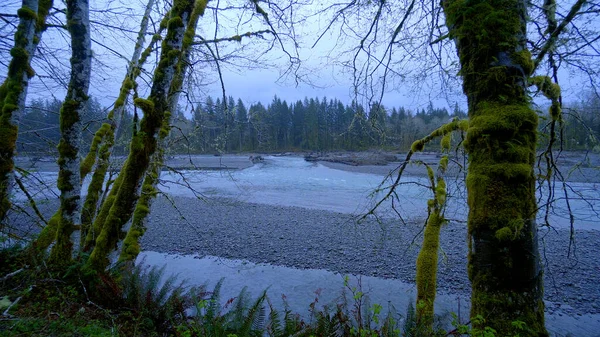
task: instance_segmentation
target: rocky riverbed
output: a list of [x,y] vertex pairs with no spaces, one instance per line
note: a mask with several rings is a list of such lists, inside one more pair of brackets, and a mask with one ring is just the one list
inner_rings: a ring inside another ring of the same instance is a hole
[[[386,219],[381,222],[369,219],[358,224],[351,215],[292,207],[269,206],[221,199],[206,201],[181,197],[177,197],[169,201],[160,197],[153,206],[148,229],[142,240],[143,250],[168,253],[210,255],[292,267],[324,269],[345,274],[358,274],[388,278],[395,278],[414,283],[416,257],[420,248],[422,224],[402,224],[395,220]],[[590,313],[600,313],[600,284],[598,280],[600,265],[596,248],[600,240],[600,231],[576,231],[576,245],[569,250],[569,230],[540,229],[540,247],[545,269],[545,296],[548,312],[563,312],[568,315],[578,315]],[[438,291],[462,294],[467,298],[471,292],[466,272],[466,260],[467,252],[465,224],[449,223],[442,231],[438,283]]]

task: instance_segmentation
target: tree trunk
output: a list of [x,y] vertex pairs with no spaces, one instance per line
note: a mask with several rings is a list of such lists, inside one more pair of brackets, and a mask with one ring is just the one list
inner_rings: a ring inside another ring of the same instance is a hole
[[[534,166],[536,146],[537,115],[530,107],[525,85],[533,69],[530,52],[526,49],[526,2],[521,0],[470,1],[460,0],[445,0],[443,4],[450,35],[456,42],[463,80],[463,89],[468,98],[470,121],[465,144],[469,157],[467,183],[469,212],[468,219],[469,249],[468,273],[472,284],[472,318],[481,315],[485,321],[474,328],[491,327],[500,335],[545,336],[542,272],[540,265],[537,240]],[[525,322],[525,330],[520,330],[516,321]]]
[[[132,224],[125,237],[119,259],[120,262],[125,262],[129,263],[134,262],[141,249],[139,241],[145,232],[147,221],[147,217],[150,211],[152,203],[158,191],[156,187],[164,161],[164,143],[170,129],[170,116],[166,114],[159,135],[159,139],[153,161],[144,179],[141,194],[135,207],[132,220]],[[169,98],[169,112],[176,111],[178,104],[180,94],[179,90],[182,86],[186,72],[189,67],[190,49],[193,42],[199,17],[204,14],[205,4],[196,4],[185,32],[181,49],[182,53],[168,96]]]
[[[89,259],[88,264],[97,271],[103,271],[109,264],[108,255],[116,246],[123,226],[131,217],[134,206],[139,196],[139,191],[142,181],[150,163],[150,158],[156,151],[158,134],[169,108],[169,93],[178,91],[181,87],[172,86],[182,54],[182,47],[186,28],[190,23],[195,1],[189,0],[176,0],[171,11],[171,17],[167,24],[168,28],[166,37],[163,43],[159,64],[155,72],[149,99],[136,99],[135,104],[143,110],[144,116],[140,123],[140,130],[133,136],[128,158],[119,175],[120,180],[120,186],[112,186],[119,189],[113,202]],[[197,7],[206,8],[206,1],[198,1]]]
[[60,199],[60,217],[56,233],[56,242],[51,251],[50,258],[50,263],[58,266],[67,264],[72,259],[72,247],[75,240],[70,237],[75,231],[75,225],[80,224],[80,197],[81,185],[79,147],[81,132],[81,116],[87,100],[91,71],[91,47],[89,17],[89,0],[67,0],[67,15],[68,29],[70,33],[72,53],[71,60],[71,73],[68,91],[60,113],[60,123],[61,139],[58,146],[59,154],[59,173],[57,185],[61,192]]
[[16,150],[16,144],[18,129],[19,111],[23,111],[27,94],[29,79],[34,76],[34,70],[30,67],[31,60],[40,41],[42,33],[45,29],[45,21],[52,4],[52,0],[22,0],[22,7],[18,10],[19,22],[15,36],[15,45],[11,51],[12,59],[9,65],[7,78],[0,88],[0,138],[0,231],[2,231],[6,215],[11,206],[10,198],[14,165],[13,157]]
[[[110,124],[106,123],[97,131],[94,137],[92,145],[88,154],[81,165],[81,180],[91,171],[97,159],[98,163],[92,177],[82,211],[81,232],[80,248],[85,249],[88,234],[92,228],[92,222],[96,215],[98,202],[108,168],[110,163],[109,161],[111,152],[122,116],[125,110],[125,104],[131,91],[135,85],[136,78],[140,72],[140,67],[145,61],[145,57],[141,58],[143,48],[149,20],[152,8],[154,4],[154,0],[149,0],[147,4],[141,24],[133,54],[129,64],[125,78],[120,88],[119,95],[114,104],[114,108],[109,112],[108,117]],[[96,238],[95,232],[91,232],[91,236],[90,243]],[[156,40],[154,37],[150,45],[151,47]]]

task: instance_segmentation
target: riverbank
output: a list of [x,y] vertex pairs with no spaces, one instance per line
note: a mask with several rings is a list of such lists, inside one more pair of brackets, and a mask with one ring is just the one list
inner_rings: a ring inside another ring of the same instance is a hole
[[[142,240],[142,249],[161,253],[210,255],[297,268],[324,269],[344,274],[354,274],[399,279],[413,284],[415,280],[415,263],[421,242],[421,224],[416,223],[404,225],[393,219],[385,219],[380,223],[371,218],[358,225],[352,215],[299,208],[254,204],[222,199],[205,201],[182,197],[174,197],[174,204],[162,198],[157,199],[153,206],[147,231]],[[600,231],[576,231],[577,249],[569,255],[569,230],[544,230],[539,231],[541,251],[545,268],[545,298],[548,302],[547,309],[549,313],[560,312],[571,315],[600,313],[600,284],[596,281],[600,264],[595,253],[600,237]],[[470,296],[470,287],[466,272],[467,250],[465,224],[449,223],[441,232],[441,252],[438,276],[438,288],[440,292],[460,294],[466,298]]]
[[[600,154],[584,152],[563,152],[555,159],[556,167],[564,179],[569,182],[600,183]],[[397,161],[391,161],[374,165],[367,160],[363,161],[355,161],[351,163],[361,163],[357,165],[345,163],[348,158],[353,158],[358,155],[350,153],[345,157],[338,154],[335,160],[322,160],[317,162],[329,168],[351,172],[375,174],[385,176],[391,172],[393,175],[397,174],[397,170],[406,158],[406,153],[395,154]],[[431,166],[435,169],[441,157],[441,153],[430,152],[414,153],[411,159],[412,162],[405,167],[404,176],[416,176],[423,177],[427,176],[427,171],[423,165],[423,163]],[[466,156],[457,156],[451,157],[446,174],[448,176],[455,177],[459,177],[466,174],[466,170],[468,163]],[[539,164],[535,166],[535,174],[543,177],[546,173],[546,169],[545,158],[542,158]],[[369,158],[369,151],[358,156]]]

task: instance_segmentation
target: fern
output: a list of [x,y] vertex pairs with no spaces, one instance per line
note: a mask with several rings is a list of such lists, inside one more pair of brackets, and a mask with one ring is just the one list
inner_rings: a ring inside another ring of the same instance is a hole
[[183,320],[184,316],[184,311],[190,304],[190,291],[186,289],[183,282],[177,284],[177,275],[170,276],[163,281],[165,273],[165,266],[160,268],[156,266],[150,267],[146,265],[142,262],[124,269],[121,272],[121,276],[122,297],[126,305],[138,313],[140,317],[148,318],[152,321],[152,325],[161,331],[172,331],[173,327]]
[[403,330],[406,337],[417,337],[417,333],[416,329],[417,325],[416,320],[416,315],[415,308],[412,302],[413,301],[410,301],[407,308],[405,320],[403,326]]
[[244,319],[242,324],[239,330],[239,336],[260,336],[263,334],[258,332],[265,330],[265,318],[266,316],[264,303],[266,296],[266,290],[257,298],[253,305],[248,308],[247,311],[244,307]]

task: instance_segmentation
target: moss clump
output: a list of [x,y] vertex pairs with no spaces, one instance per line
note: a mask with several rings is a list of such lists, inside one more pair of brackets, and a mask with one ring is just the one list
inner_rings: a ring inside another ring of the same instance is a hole
[[25,7],[21,7],[21,8],[17,10],[17,14],[19,18],[27,20],[37,20],[37,13],[33,10],[29,8]]
[[443,155],[441,159],[440,160],[439,165],[441,170],[445,172],[447,168],[449,161],[449,159],[448,155]]
[[145,115],[147,113],[152,113],[154,110],[154,102],[150,99],[137,98],[134,100],[134,104],[144,111]]
[[523,50],[512,53],[512,58],[516,64],[520,65],[522,67],[523,71],[526,76],[530,76],[533,72],[535,65],[534,61],[532,60],[532,56],[530,51],[527,49],[523,49]]
[[549,110],[551,117],[553,121],[558,121],[562,119],[562,110],[560,100],[561,94],[561,90],[559,85],[553,82],[550,77],[546,76],[537,76],[530,78],[529,85],[535,85],[542,94],[551,101],[551,106]]
[[178,29],[179,28],[184,27],[184,24],[182,19],[178,16],[170,18],[167,24],[167,29],[172,30]]
[[514,237],[513,232],[510,228],[511,227],[502,227],[502,228],[496,231],[495,233],[495,237],[500,241],[508,241],[512,239]]
[[442,137],[440,144],[442,149],[445,150],[449,150],[451,146],[451,133],[448,133]]
[[45,31],[47,27],[46,24],[46,20],[50,10],[52,8],[53,4],[53,0],[39,0],[38,5],[38,10],[37,19],[36,30],[39,32]]
[[437,184],[435,188],[435,195],[436,201],[440,206],[445,204],[447,192],[446,191],[446,185],[445,181],[441,178],[439,178],[437,182]]
[[533,85],[537,86],[538,90],[539,90],[548,98],[552,100],[560,98],[561,93],[560,86],[557,84],[552,82],[551,78],[547,76],[536,76],[530,78],[529,82]]
[[27,62],[29,58],[29,54],[27,52],[24,48],[13,48],[12,50],[11,48],[10,54],[13,58],[19,62]]

